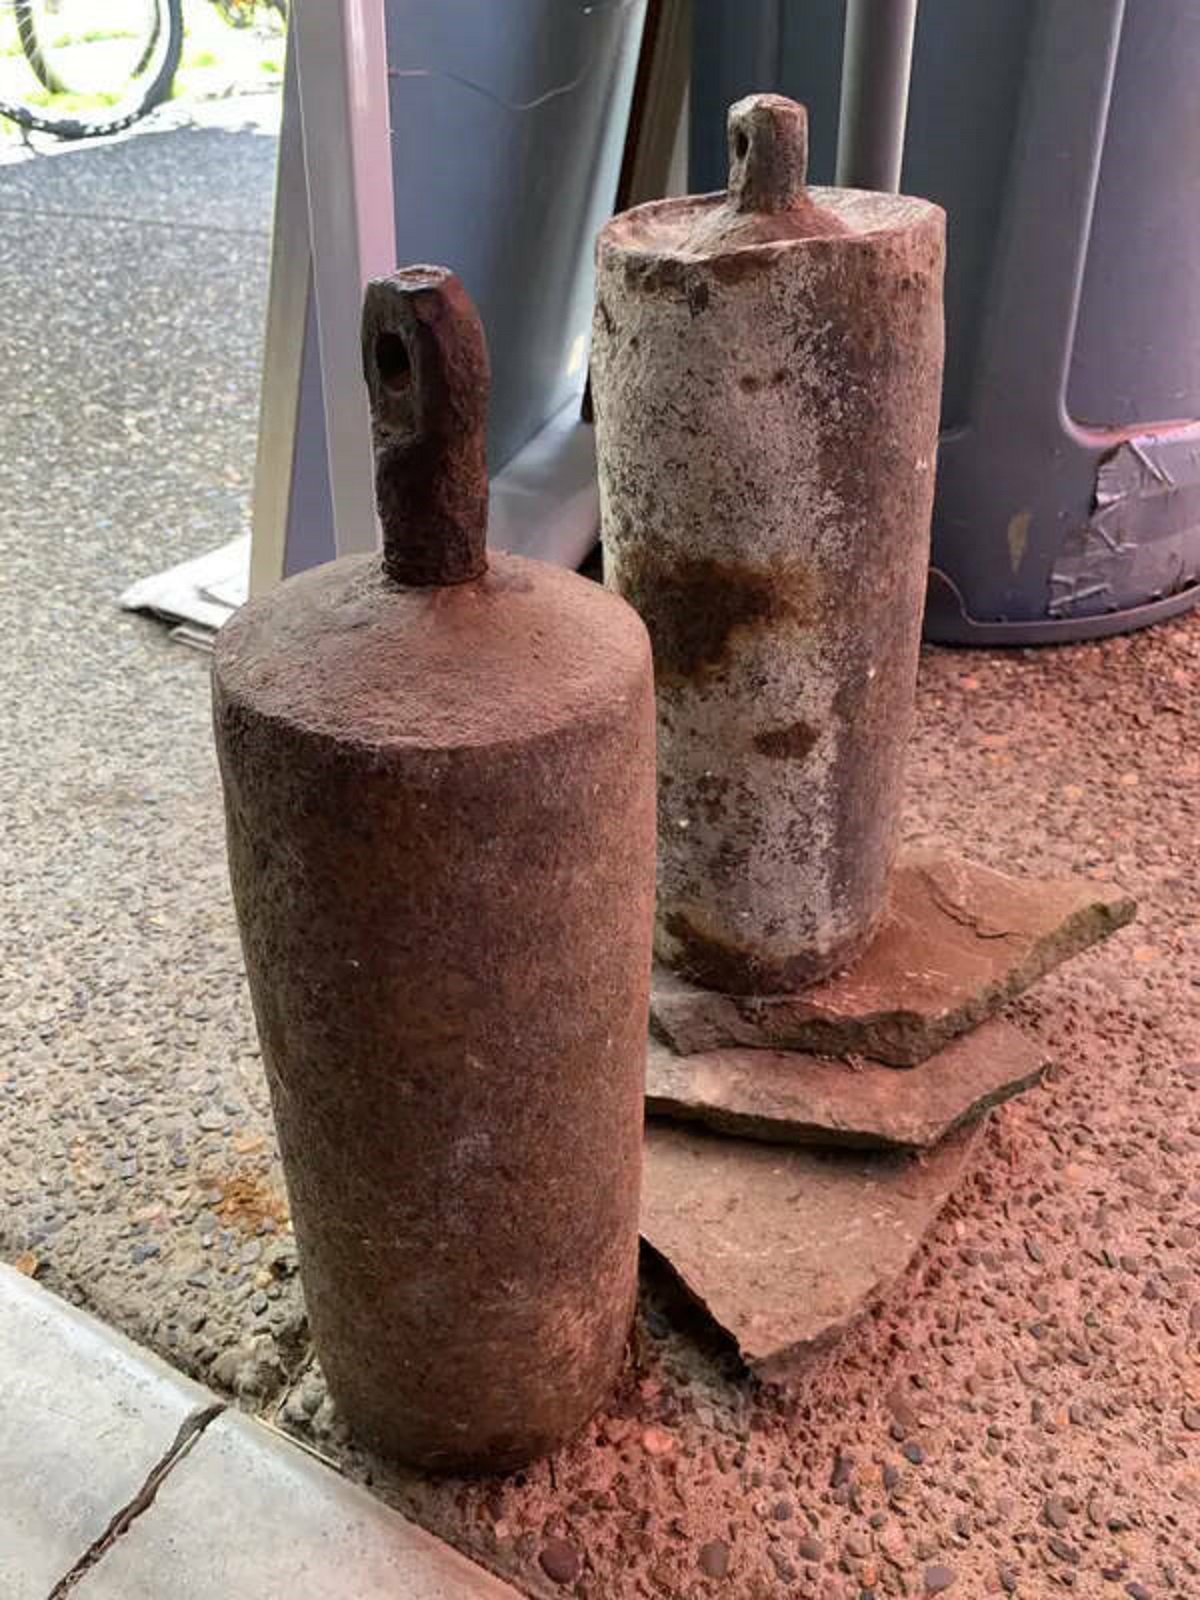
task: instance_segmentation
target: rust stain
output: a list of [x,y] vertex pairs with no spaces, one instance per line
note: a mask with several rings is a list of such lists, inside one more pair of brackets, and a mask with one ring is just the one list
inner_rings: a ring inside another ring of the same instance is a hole
[[708,264],[714,276],[724,285],[736,285],[769,271],[781,262],[790,268],[790,260],[784,253],[770,249],[758,249],[743,246],[711,257]]
[[777,367],[768,376],[750,372],[741,375],[738,379],[739,386],[744,392],[752,393],[769,386],[777,386],[785,382],[788,376],[786,368]]
[[702,930],[684,912],[672,911],[662,919],[662,929],[678,946],[671,956],[671,965],[684,977],[704,987],[735,996],[750,996],[768,994],[795,994],[812,983],[828,975],[828,963],[810,950],[771,959],[734,945]]
[[630,253],[623,258],[624,273],[628,287],[633,290],[648,294],[675,294],[683,288],[683,263],[674,257],[650,258]]
[[1029,510],[1022,510],[1014,515],[1008,522],[1006,535],[1010,558],[1010,564],[1014,574],[1018,573],[1026,551],[1033,512]]
[[708,284],[701,279],[694,279],[686,286],[686,296],[689,308],[693,316],[697,315],[708,308],[710,293]]
[[703,775],[695,781],[693,789],[696,802],[701,806],[708,822],[714,826],[719,826],[725,818],[731,784],[728,777],[711,772]]
[[772,759],[799,760],[807,756],[819,738],[819,732],[803,721],[799,720],[791,724],[759,732],[754,738],[754,747],[760,753]]
[[623,265],[627,286],[636,293],[684,299],[693,317],[707,310],[710,300],[710,288],[706,277],[696,264],[676,257],[654,257],[632,254],[624,257]]
[[243,1169],[237,1172],[214,1179],[214,1184],[221,1192],[221,1198],[213,1208],[217,1216],[226,1223],[249,1233],[255,1233],[262,1222],[270,1220],[281,1226],[290,1219],[286,1200],[263,1176]]
[[627,287],[637,294],[685,298],[694,315],[707,308],[710,297],[709,277],[724,285],[735,285],[769,271],[784,259],[780,252],[766,248],[741,247],[719,254],[693,260],[671,255],[653,256],[636,253],[622,253],[622,265]]
[[679,946],[678,952],[672,964],[682,975],[709,988],[728,993],[746,993],[755,991],[758,965],[753,956],[701,931],[686,914],[676,911],[668,914],[663,921],[664,930]]
[[651,637],[657,681],[689,681],[716,673],[727,658],[733,638],[738,633],[788,621],[805,623],[812,611],[811,578],[799,564],[779,571],[760,570],[712,560],[666,562],[644,549],[623,553],[620,571],[620,590],[643,618]]

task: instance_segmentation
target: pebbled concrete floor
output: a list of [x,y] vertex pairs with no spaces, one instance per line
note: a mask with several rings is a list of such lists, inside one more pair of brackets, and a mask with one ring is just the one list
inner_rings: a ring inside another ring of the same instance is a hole
[[135,189],[135,142],[0,170],[0,619],[7,647],[0,679],[0,801],[3,817],[0,1007],[7,1027],[0,1067],[0,1253],[247,1406],[290,1427],[529,1593],[848,1600],[947,1592],[956,1600],[999,1594],[1192,1599],[1200,1590],[1195,1530],[1200,1501],[1200,904],[1193,857],[1200,796],[1200,615],[1127,640],[1031,654],[926,654],[912,752],[908,828],[1013,871],[1080,871],[1121,881],[1144,905],[1138,926],[1049,979],[1011,1013],[1058,1062],[1045,1087],[995,1114],[977,1177],[951,1205],[901,1288],[788,1397],[752,1387],[656,1285],[645,1294],[625,1380],[605,1413],[555,1459],[505,1481],[431,1485],[387,1471],[346,1445],[312,1364],[271,1128],[226,888],[203,659],[168,642],[158,625],[115,613],[112,598],[133,577],[226,540],[243,525],[251,470],[272,145],[259,136],[187,131],[141,137],[154,182]]
[[300,1324],[285,1279],[270,1278],[271,1303],[254,1300],[282,1203],[267,1174],[264,1093],[228,901],[215,769],[208,732],[207,660],[169,641],[161,625],[117,611],[114,598],[132,579],[213,547],[246,527],[253,462],[276,140],[259,132],[183,127],[0,166],[0,624],[7,642],[0,693],[0,804],[5,814],[0,999],[9,1043],[0,1062],[2,1240],[6,1252],[124,1328],[172,1352],[183,1325],[201,1320],[208,1283],[224,1285],[199,1371],[236,1332],[271,1328],[285,1342]]

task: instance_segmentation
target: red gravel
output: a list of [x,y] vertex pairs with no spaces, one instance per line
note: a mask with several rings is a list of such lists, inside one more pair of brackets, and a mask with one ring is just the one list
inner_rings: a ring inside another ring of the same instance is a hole
[[[653,1285],[644,1297],[634,1364],[612,1409],[557,1458],[507,1482],[402,1487],[400,1499],[531,1591],[581,1596],[804,1597],[1051,1595],[1189,1597],[1200,1589],[1200,1298],[1200,923],[1193,861],[1200,774],[1194,689],[1200,665],[1200,616],[1123,640],[1035,653],[926,653],[910,778],[911,837],[941,838],[1002,868],[1113,877],[1139,897],[1142,915],[1132,929],[1048,979],[1011,1012],[1021,1026],[1051,1047],[1057,1064],[1046,1086],[995,1114],[983,1163],[889,1302],[818,1362],[798,1394],[767,1394],[738,1376],[734,1362]],[[579,1576],[554,1586],[545,1569],[570,1570],[562,1542],[579,1554]]]

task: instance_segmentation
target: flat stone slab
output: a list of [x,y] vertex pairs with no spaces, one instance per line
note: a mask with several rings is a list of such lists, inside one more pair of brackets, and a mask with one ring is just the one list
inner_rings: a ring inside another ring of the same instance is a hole
[[193,1416],[205,1414],[215,1397],[11,1268],[0,1264],[0,1595],[5,1600],[42,1600],[104,1534],[115,1516],[133,1499]]
[[167,1477],[152,1504],[72,1591],[71,1600],[214,1600],[518,1600],[517,1592],[301,1450],[239,1413],[228,1411],[210,1425],[195,1448]]
[[931,1147],[957,1127],[1036,1083],[1048,1061],[1045,1053],[1008,1022],[995,1018],[955,1040],[919,1065],[902,1071],[876,1062],[850,1063],[841,1059],[752,1048],[733,1048],[683,1057],[651,1038],[647,1059],[646,1108],[648,1116],[701,1123],[717,1132],[770,1142],[916,1150]]
[[894,874],[889,906],[877,936],[855,967],[796,995],[734,996],[700,988],[656,967],[651,994],[651,1030],[682,1056],[735,1046],[799,1050],[830,1056],[859,1054],[899,1066],[916,1065],[989,1016],[1055,966],[1117,931],[1135,916],[1133,899],[1082,880],[1019,879],[934,849],[905,851]]
[[643,1237],[688,1292],[733,1339],[743,1359],[758,1377],[786,1381],[806,1354],[845,1331],[903,1271],[964,1172],[985,1124],[982,1120],[953,1134],[925,1157],[821,1151],[795,1146],[767,1145],[659,1123],[647,1126],[641,1223]]

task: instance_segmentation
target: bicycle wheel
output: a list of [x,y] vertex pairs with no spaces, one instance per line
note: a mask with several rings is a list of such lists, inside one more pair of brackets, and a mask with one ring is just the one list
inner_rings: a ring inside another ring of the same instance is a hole
[[43,35],[51,19],[59,8],[56,0],[44,0],[43,5],[34,0],[14,0],[13,8],[20,45],[25,58],[40,83],[51,93],[67,93],[67,86],[60,80],[50,64],[42,44]]
[[95,24],[95,8],[86,0],[14,0],[19,39],[26,61],[49,97],[44,104],[0,101],[0,114],[27,129],[74,139],[110,134],[130,125],[168,97],[179,65],[183,41],[182,0],[110,0],[101,26]]

